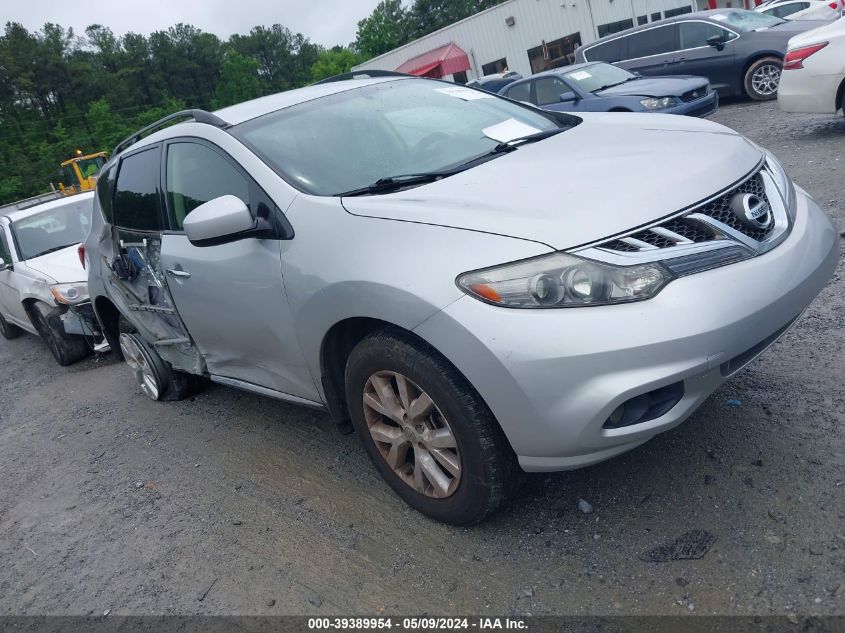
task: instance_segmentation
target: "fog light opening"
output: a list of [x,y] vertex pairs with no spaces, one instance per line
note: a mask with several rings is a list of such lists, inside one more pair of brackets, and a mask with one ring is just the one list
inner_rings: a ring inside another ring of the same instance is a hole
[[653,420],[666,414],[681,400],[684,394],[683,381],[672,384],[632,398],[625,402],[614,410],[603,425],[604,429],[613,429],[625,427]]

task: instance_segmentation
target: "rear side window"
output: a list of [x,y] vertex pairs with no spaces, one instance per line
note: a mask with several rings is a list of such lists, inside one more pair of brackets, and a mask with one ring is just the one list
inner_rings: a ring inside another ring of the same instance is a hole
[[162,220],[159,205],[160,153],[159,148],[155,147],[124,158],[121,162],[117,179],[114,198],[114,223],[119,227],[141,231],[160,231],[162,227]]
[[764,13],[780,18],[784,18],[797,12],[805,9],[809,7],[809,3],[795,3],[775,7],[771,9],[764,11]]
[[530,82],[524,82],[526,83],[519,84],[512,87],[507,91],[505,96],[513,100],[526,102],[530,102]]
[[245,177],[221,154],[205,145],[189,142],[180,142],[168,145],[167,154],[166,187],[168,212],[171,230],[182,230],[185,217],[199,205],[224,195],[234,195],[249,205],[249,184]]
[[735,37],[734,34],[716,25],[704,22],[694,21],[696,22],[683,22],[679,24],[680,44],[680,50],[708,46],[707,39],[714,36],[718,36],[723,37],[726,42]]
[[676,25],[671,25],[649,29],[636,33],[628,37],[628,48],[627,59],[633,59],[668,53],[676,50]]
[[621,37],[596,46],[585,51],[585,58],[589,61],[601,61],[609,63],[617,62],[626,58],[627,41],[628,37]]
[[96,189],[97,201],[104,216],[109,223],[113,223],[113,206],[114,178],[117,170],[116,166],[112,166],[109,170],[101,175],[98,179]]

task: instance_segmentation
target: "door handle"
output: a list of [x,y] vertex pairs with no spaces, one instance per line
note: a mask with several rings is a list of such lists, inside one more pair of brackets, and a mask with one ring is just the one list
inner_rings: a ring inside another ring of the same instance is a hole
[[190,278],[192,273],[183,270],[173,269],[167,269],[166,273],[174,277],[181,278]]

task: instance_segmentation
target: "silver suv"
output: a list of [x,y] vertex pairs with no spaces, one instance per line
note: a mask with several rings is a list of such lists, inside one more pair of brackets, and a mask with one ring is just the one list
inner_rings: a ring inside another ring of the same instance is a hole
[[186,111],[141,131],[118,147],[99,180],[92,231],[86,243],[90,294],[104,331],[115,349],[120,349],[144,393],[154,399],[179,399],[211,381],[330,411],[341,429],[356,430],[374,463],[391,487],[414,508],[439,520],[462,525],[480,521],[507,503],[522,472],[573,469],[613,457],[682,422],[723,382],[773,343],[796,319],[830,278],[838,258],[838,237],[830,220],[767,152],[729,129],[710,122],[666,115],[568,114],[544,112],[482,91],[418,77],[349,77],[244,103],[216,112]]

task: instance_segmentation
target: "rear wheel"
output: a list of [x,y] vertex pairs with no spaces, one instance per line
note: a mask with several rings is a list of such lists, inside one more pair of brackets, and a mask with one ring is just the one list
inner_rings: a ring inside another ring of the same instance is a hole
[[3,338],[8,339],[12,339],[16,338],[22,334],[23,330],[17,326],[13,324],[7,322],[4,317],[0,313],[0,334]]
[[492,414],[469,382],[444,358],[430,347],[403,332],[386,330],[368,336],[353,349],[346,367],[346,392],[351,418],[365,448],[380,473],[399,496],[415,509],[436,520],[458,525],[478,523],[507,505],[516,489],[521,473],[512,450]]
[[746,72],[744,79],[745,91],[751,99],[759,101],[771,100],[776,98],[783,65],[782,60],[776,57],[765,57],[753,62]]
[[174,370],[167,362],[162,359],[153,346],[149,345],[127,322],[122,319],[119,338],[119,349],[126,363],[143,393],[153,400],[164,400],[175,401],[184,399],[203,390],[207,384],[205,377]]
[[53,307],[41,302],[37,302],[30,307],[30,315],[34,325],[42,338],[47,344],[57,363],[62,366],[70,365],[90,355],[92,351],[87,341],[82,336],[66,334],[61,318],[63,312],[61,308]]

